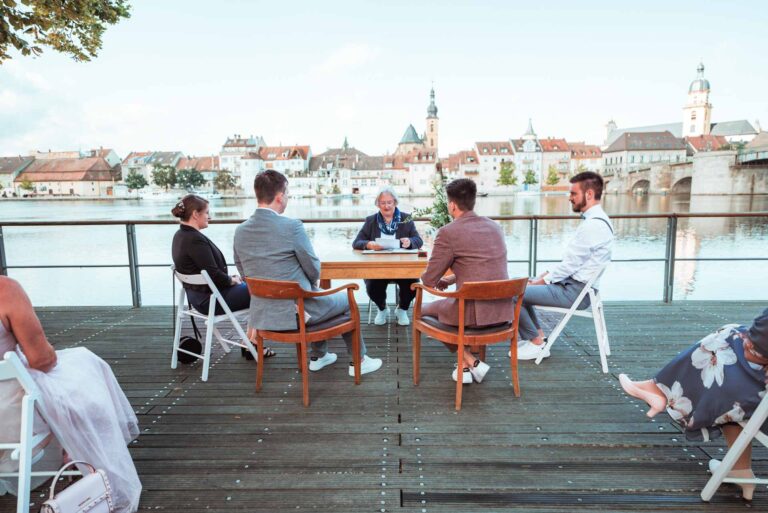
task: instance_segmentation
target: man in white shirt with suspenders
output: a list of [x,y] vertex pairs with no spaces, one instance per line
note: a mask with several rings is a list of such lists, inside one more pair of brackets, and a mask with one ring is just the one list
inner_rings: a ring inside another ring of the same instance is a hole
[[[571,178],[570,195],[569,199],[574,212],[580,212],[583,220],[565,251],[562,261],[549,270],[530,280],[525,293],[519,321],[519,337],[521,341],[518,351],[518,360],[535,360],[545,349],[544,333],[535,311],[535,305],[569,308],[590,279],[610,262],[614,235],[612,223],[600,204],[603,187],[603,179],[599,174],[592,172],[582,172]],[[589,307],[589,296],[585,296],[578,309],[583,309]],[[592,288],[598,289],[598,280],[594,280]],[[549,357],[549,352],[545,351],[543,358]]]

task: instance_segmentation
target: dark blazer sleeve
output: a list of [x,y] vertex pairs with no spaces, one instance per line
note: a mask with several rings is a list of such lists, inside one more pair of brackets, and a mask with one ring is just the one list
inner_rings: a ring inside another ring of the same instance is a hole
[[[410,221],[402,226],[404,234],[403,236],[410,238],[410,248],[415,249],[420,249],[423,245],[423,241],[418,232],[415,225],[414,221]],[[411,214],[403,214],[403,218],[408,216]]]
[[217,264],[212,243],[201,236],[195,237],[189,240],[188,253],[191,260],[200,270],[206,270],[217,288],[221,289],[231,286],[232,280],[225,270],[222,270]]
[[353,249],[360,250],[365,250],[368,242],[375,240],[374,228],[375,226],[375,215],[367,217],[362,227],[353,242]]

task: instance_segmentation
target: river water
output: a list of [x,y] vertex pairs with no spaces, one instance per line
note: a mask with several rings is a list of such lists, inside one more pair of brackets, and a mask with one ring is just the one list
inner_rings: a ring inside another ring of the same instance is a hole
[[[128,261],[125,227],[58,226],[54,227],[3,227],[3,236],[8,266],[102,265],[125,266]],[[130,279],[127,267],[104,268],[36,269],[10,269],[8,274],[23,283],[35,305],[131,305]],[[677,258],[768,258],[768,218],[680,218],[676,239]],[[683,261],[676,264],[674,298],[700,300],[768,300],[768,274],[765,270],[767,262],[731,261]],[[0,201],[0,221],[145,220],[169,220],[173,202],[137,200],[93,201],[82,200]],[[768,212],[768,196],[649,196],[611,195],[604,197],[604,207],[609,214],[688,212]],[[136,226],[139,264],[158,267],[141,267],[140,276],[143,304],[171,304],[170,246],[175,226]],[[664,262],[616,262],[610,266],[602,281],[601,292],[606,300],[660,300],[663,296]],[[663,258],[665,253],[666,219],[619,219],[614,221],[616,232],[614,259]],[[507,197],[478,198],[476,211],[483,215],[571,214],[566,195],[518,195]],[[286,215],[307,219],[326,218],[361,218],[375,211],[372,198],[318,199],[291,199]],[[306,224],[307,231],[320,256],[346,252],[361,223]],[[538,259],[557,260],[579,220],[540,221]],[[528,260],[529,221],[503,222],[510,260]],[[242,219],[250,216],[255,206],[253,199],[212,200],[211,211],[214,219]],[[206,232],[231,261],[234,225],[213,224]],[[400,202],[403,211],[431,204],[431,198],[405,198]],[[509,263],[511,277],[528,275],[528,263]],[[538,263],[538,271],[552,264]],[[425,225],[418,226],[421,232],[429,231]]]

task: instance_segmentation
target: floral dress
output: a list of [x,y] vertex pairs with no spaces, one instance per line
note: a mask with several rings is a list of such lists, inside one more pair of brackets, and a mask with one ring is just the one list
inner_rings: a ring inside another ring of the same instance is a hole
[[[730,324],[707,336],[687,350],[682,352],[661,370],[654,379],[668,400],[667,413],[685,429],[686,437],[690,440],[709,440],[721,436],[721,425],[749,419],[765,394],[768,381],[768,367],[748,361],[744,355],[743,339],[747,334],[747,327]],[[768,429],[768,422],[761,427],[764,432]]]

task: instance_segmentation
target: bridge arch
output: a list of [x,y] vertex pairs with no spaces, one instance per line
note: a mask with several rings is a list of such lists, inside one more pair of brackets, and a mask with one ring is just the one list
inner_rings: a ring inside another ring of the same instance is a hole
[[630,190],[631,190],[632,194],[639,195],[647,195],[649,191],[650,187],[650,181],[645,179],[640,179],[633,184]]
[[690,194],[692,185],[692,177],[684,177],[674,183],[670,191],[674,194]]

